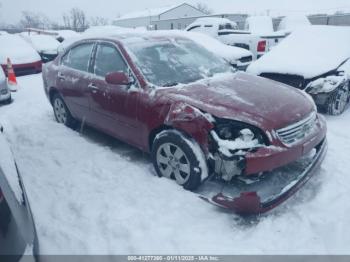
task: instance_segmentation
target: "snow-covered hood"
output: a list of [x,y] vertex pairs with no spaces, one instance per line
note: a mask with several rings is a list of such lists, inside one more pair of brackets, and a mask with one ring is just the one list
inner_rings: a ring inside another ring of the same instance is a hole
[[248,67],[247,72],[258,75],[265,73],[274,73],[296,75],[302,76],[306,79],[310,79],[334,70],[338,68],[340,64],[350,57],[350,28],[346,27],[324,26],[309,26],[295,31],[269,52]]
[[216,117],[230,119],[245,122],[258,127],[264,130],[268,130],[281,128],[298,121],[310,114],[314,109],[314,105],[305,94],[298,90],[276,82],[244,73],[235,73],[200,81],[192,84],[178,87],[162,89],[157,92],[160,97],[164,96],[173,101],[178,102],[184,102]]
[[5,35],[0,37],[0,64],[7,64],[7,58],[10,58],[13,64],[20,64],[31,63],[41,61],[40,57],[33,47],[18,35]]
[[30,36],[24,36],[25,39],[32,44],[32,45],[37,52],[40,52],[48,54],[57,54],[58,51],[57,51],[60,44],[58,41],[51,36],[45,35],[32,35]]

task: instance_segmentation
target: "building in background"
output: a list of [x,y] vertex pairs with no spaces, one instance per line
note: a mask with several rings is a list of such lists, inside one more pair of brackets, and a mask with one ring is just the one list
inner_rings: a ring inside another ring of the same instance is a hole
[[[175,19],[181,19],[189,17],[193,17],[204,16],[205,14],[201,11],[195,7],[186,3],[184,3],[179,5],[152,9],[147,9],[142,11],[129,13],[124,15],[113,21],[113,25],[117,26],[134,28],[139,27],[143,27],[152,28],[158,30],[156,22],[164,20]],[[173,23],[173,28],[167,28],[170,29],[175,29],[175,25]]]

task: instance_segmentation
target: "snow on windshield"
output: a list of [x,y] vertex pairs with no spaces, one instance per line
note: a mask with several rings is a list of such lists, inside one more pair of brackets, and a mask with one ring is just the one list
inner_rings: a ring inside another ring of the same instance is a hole
[[262,73],[275,73],[300,75],[307,79],[319,76],[337,68],[343,62],[350,57],[350,28],[345,27],[325,26],[309,26],[295,31],[277,46],[258,60],[251,64],[247,71],[254,74],[259,75]]
[[158,86],[174,86],[180,84],[187,84],[208,77],[215,75],[213,74],[228,72],[232,70],[229,64],[228,64],[205,49],[199,46],[190,40],[184,39],[145,40],[142,38],[139,40],[133,40],[129,39],[124,41],[135,57],[135,61],[146,78],[151,83]]

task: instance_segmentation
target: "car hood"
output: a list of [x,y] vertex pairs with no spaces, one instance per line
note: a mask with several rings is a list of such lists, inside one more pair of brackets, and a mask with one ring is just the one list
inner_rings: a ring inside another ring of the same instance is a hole
[[310,114],[314,109],[314,103],[301,91],[280,83],[244,73],[239,72],[234,74],[226,74],[218,76],[187,85],[177,87],[162,89],[157,92],[157,96],[165,97],[173,102],[184,102],[216,117],[230,119],[245,122],[265,130],[278,129],[300,120]]
[[346,59],[350,58],[350,50],[349,46],[350,38],[350,28],[345,27],[325,26],[307,26],[309,27],[300,28],[296,30],[268,53],[253,63],[248,67],[247,72],[258,75],[265,73],[271,73],[293,75],[301,76],[306,79],[311,79],[332,71],[339,67]]

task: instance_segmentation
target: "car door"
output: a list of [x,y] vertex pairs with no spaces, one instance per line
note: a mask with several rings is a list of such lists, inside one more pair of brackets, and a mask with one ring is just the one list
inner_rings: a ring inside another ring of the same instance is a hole
[[95,43],[93,42],[84,42],[72,48],[62,57],[58,72],[57,86],[64,99],[64,100],[70,111],[75,118],[87,120],[89,122],[90,118],[89,111],[89,96],[88,98],[89,91],[88,87],[89,83],[89,74],[90,72],[92,55]]
[[112,43],[104,42],[97,45],[94,58],[93,69],[94,76],[89,83],[90,91],[90,108],[94,125],[116,137],[120,138],[131,144],[137,145],[139,140],[139,134],[138,129],[139,125],[137,115],[139,93],[136,82],[132,89],[131,87],[124,85],[113,85],[109,84],[105,81],[105,77],[108,73],[119,72],[123,72],[131,77],[135,79],[132,74],[126,61],[120,52],[117,46]]

